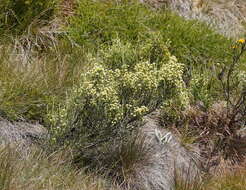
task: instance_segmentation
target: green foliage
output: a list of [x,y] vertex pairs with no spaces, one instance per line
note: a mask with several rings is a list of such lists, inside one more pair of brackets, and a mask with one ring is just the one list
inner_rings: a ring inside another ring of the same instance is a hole
[[[229,59],[229,52],[225,53],[229,41],[221,36],[213,32],[203,25],[193,21],[187,21],[165,10],[158,11],[154,11],[134,1],[122,1],[118,2],[114,1],[101,2],[85,0],[86,1],[78,1],[78,6],[75,14],[70,18],[70,22],[68,28],[69,39],[74,44],[83,46],[72,48],[64,44],[71,43],[65,39],[61,39],[56,36],[47,36],[50,40],[46,40],[46,36],[31,35],[21,41],[20,43],[22,47],[18,47],[18,52],[13,53],[22,53],[19,49],[28,49],[27,55],[24,54],[32,59],[28,65],[32,65],[31,67],[40,67],[39,77],[38,82],[33,82],[33,77],[24,77],[23,71],[16,70],[16,65],[26,65],[26,63],[17,64],[20,54],[15,57],[3,55],[5,61],[1,62],[3,74],[6,70],[6,65],[9,77],[5,74],[0,77],[5,89],[2,93],[1,110],[12,118],[16,119],[21,117],[36,119],[41,117],[44,118],[47,108],[47,101],[52,102],[49,94],[57,94],[57,82],[62,95],[54,98],[59,102],[63,102],[61,98],[77,79],[79,74],[85,71],[78,69],[81,61],[80,56],[87,57],[88,52],[92,57],[96,57],[95,52],[100,52],[100,61],[107,62],[110,66],[106,66],[112,69],[117,68],[121,65],[125,64],[130,65],[139,61],[140,53],[143,61],[148,58],[152,62],[156,62],[161,61],[161,49],[153,48],[149,52],[143,48],[131,48],[131,51],[122,52],[120,48],[115,45],[111,48],[114,39],[118,38],[124,45],[140,46],[147,47],[153,35],[160,36],[162,41],[166,44],[172,55],[176,56],[179,62],[183,63],[185,72],[183,77],[187,85],[193,77],[200,76],[201,79],[211,73],[211,65],[220,61]],[[12,31],[17,30],[20,26],[24,30],[23,24],[27,21],[36,17],[35,15],[25,17],[25,14],[30,15],[46,9],[46,7],[54,13],[56,1],[30,1],[29,10],[19,16],[23,18],[23,22],[16,22],[14,27],[1,28],[6,32],[8,28]],[[214,82],[209,82],[204,85],[201,81],[199,85],[191,86],[194,101],[199,100],[208,105],[216,95],[216,90],[209,88]],[[45,45],[52,50],[43,56],[40,53],[36,54],[31,45],[29,50],[29,43],[39,43],[39,36],[42,42],[41,45]],[[43,23],[47,23],[52,16],[46,13],[43,17],[36,16],[41,23],[36,23],[39,28]],[[13,7],[17,9],[15,1],[9,1],[5,0],[1,8],[7,11],[6,7]],[[5,21],[13,21],[6,19],[6,11],[2,15],[1,19],[5,20],[0,27],[12,26]],[[37,57],[45,57],[42,61],[45,69],[42,69]],[[111,55],[111,58],[107,58],[107,51],[115,51],[114,55]],[[62,74],[62,81],[69,81],[64,83],[57,80]],[[116,49],[121,52],[118,57]],[[213,76],[204,78],[214,79]],[[52,46],[55,39],[56,46]],[[40,3],[37,10],[34,8]],[[141,49],[142,53],[137,52]],[[8,65],[7,62],[13,62]],[[60,84],[64,84],[62,88]]]
[[[214,97],[220,97],[221,93],[218,89],[219,83],[215,79],[220,69],[221,65],[229,65],[234,51],[230,48],[231,40],[224,37],[211,30],[209,27],[196,21],[188,21],[166,10],[151,10],[147,7],[135,1],[92,1],[86,0],[78,2],[77,14],[71,18],[68,28],[69,34],[74,41],[93,52],[98,52],[101,46],[111,46],[113,39],[118,38],[123,42],[129,42],[133,44],[143,44],[148,42],[153,32],[158,33],[167,44],[172,55],[176,56],[179,61],[185,65],[185,71],[183,77],[186,84],[190,87],[192,95],[191,97],[194,102],[201,101],[208,107],[216,98]],[[220,67],[215,66],[220,64]]]
[[176,15],[166,10],[151,10],[147,7],[134,1],[104,1],[106,2],[85,0],[78,2],[77,14],[71,18],[68,29],[71,36],[76,42],[86,47],[93,48],[97,50],[100,44],[105,43],[109,44],[117,37],[124,41],[128,41],[132,43],[140,43],[150,38],[150,32],[155,31],[159,32],[165,41],[171,40],[170,49],[171,53],[177,57],[179,61],[192,68],[196,65],[202,65],[205,67],[208,62],[219,62],[228,58],[227,46],[228,48],[231,41],[217,34],[204,25],[195,21],[187,21]]
[[44,0],[2,0],[0,6],[1,13],[0,14],[0,32],[12,32],[15,34],[20,34],[24,32],[29,32],[31,31],[27,31],[36,27],[40,27],[40,25],[44,25],[47,24],[52,17],[54,13],[56,8],[57,0],[48,1]]
[[144,36],[146,29],[144,25],[147,19],[145,14],[150,12],[149,16],[153,12],[143,6],[140,6],[134,2],[124,2],[120,1],[116,3],[115,1],[99,2],[95,2],[87,0],[84,1],[80,1],[77,10],[77,15],[71,18],[71,23],[70,30],[71,34],[79,43],[84,44],[88,43],[91,44],[96,42],[96,45],[101,44],[99,43],[109,42],[117,37],[123,40],[135,41],[139,39],[142,35]]
[[218,82],[219,81],[215,82],[214,80],[216,76],[216,73],[211,74],[211,71],[202,71],[204,72],[197,70],[193,71],[191,79],[189,83],[190,94],[191,94],[193,102],[202,102],[206,108],[210,106],[210,105],[214,100],[215,97],[218,98],[218,96],[221,96],[220,94],[216,94],[217,96],[214,96],[215,93],[217,93],[219,92],[216,92],[216,83],[217,83],[218,86]]
[[[0,116],[12,120],[37,120],[41,122],[45,121],[46,126],[50,126],[52,141],[56,146],[66,143],[81,147],[80,151],[87,155],[89,148],[94,156],[95,152],[93,148],[118,137],[131,130],[127,125],[131,121],[138,120],[147,113],[157,108],[162,107],[166,114],[164,119],[167,125],[180,124],[186,124],[183,134],[183,143],[189,144],[200,140],[214,155],[221,153],[229,157],[235,158],[235,154],[245,155],[245,142],[238,138],[236,133],[245,121],[245,94],[246,74],[245,57],[237,58],[245,44],[242,40],[237,42],[235,48],[230,48],[231,40],[219,35],[208,27],[196,21],[188,21],[166,10],[152,10],[136,1],[126,0],[116,1],[112,0],[102,1],[82,0],[76,1],[76,9],[69,19],[66,34],[68,38],[62,38],[57,33],[49,30],[49,23],[56,15],[57,5],[61,0],[2,0],[0,4],[0,30],[1,34],[0,55]],[[0,189],[98,189],[105,189],[100,180],[96,181],[87,176],[82,172],[71,170],[70,165],[58,156],[53,159],[45,154],[32,155],[26,159],[21,159],[12,152],[8,152],[0,147]],[[145,155],[142,141],[135,138],[124,144],[115,151],[114,158],[106,160],[108,166],[100,165],[104,172],[108,172],[118,177],[128,177],[131,181],[131,170]],[[232,178],[225,177],[212,182],[208,188],[215,189],[245,189],[245,172]],[[176,189],[197,189],[197,184],[180,182]],[[187,104],[201,102],[201,108],[197,105],[182,113],[183,109]],[[47,33],[43,33],[38,30],[44,26],[48,27]],[[226,76],[233,67],[228,85]],[[15,44],[10,44],[6,38],[14,38]],[[112,167],[111,161],[117,162]],[[105,171],[106,166],[111,171]],[[76,154],[80,152],[75,148]],[[243,121],[236,122],[239,118]],[[36,49],[33,44],[37,44]]]
[[[51,120],[55,126],[53,129],[55,141],[62,139],[66,136],[72,135],[72,142],[82,146],[89,142],[96,143],[109,138],[113,138],[115,134],[125,129],[127,123],[132,120],[136,119],[161,105],[167,100],[173,98],[178,98],[180,101],[180,105],[187,105],[188,95],[184,87],[184,83],[182,79],[183,69],[183,64],[178,63],[176,58],[170,54],[161,38],[152,38],[148,44],[140,44],[137,46],[127,43],[123,43],[118,39],[114,40],[111,48],[102,49],[99,53],[98,58],[91,58],[92,68],[90,69],[81,76],[80,85],[74,87],[73,92],[68,95],[67,102],[58,112],[51,114]],[[152,55],[157,50],[162,53],[156,55],[156,60],[152,60]],[[75,133],[71,134],[72,128]]]

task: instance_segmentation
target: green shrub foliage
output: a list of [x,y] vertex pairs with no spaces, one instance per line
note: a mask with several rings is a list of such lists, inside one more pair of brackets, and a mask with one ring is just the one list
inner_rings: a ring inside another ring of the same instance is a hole
[[83,146],[87,143],[96,143],[106,139],[113,138],[122,131],[127,130],[127,123],[142,116],[152,110],[163,104],[164,102],[173,98],[179,99],[181,104],[185,106],[188,100],[188,95],[186,91],[182,77],[184,66],[177,61],[176,57],[171,55],[163,41],[157,34],[155,38],[150,39],[148,43],[140,44],[137,47],[129,43],[124,43],[118,39],[114,40],[111,47],[103,47],[97,58],[91,57],[92,66],[88,71],[81,75],[80,85],[76,86],[68,96],[65,107],[64,105],[55,113],[50,113],[50,118],[56,127],[53,127],[54,141],[61,141],[66,138],[67,142],[70,136],[73,143]]

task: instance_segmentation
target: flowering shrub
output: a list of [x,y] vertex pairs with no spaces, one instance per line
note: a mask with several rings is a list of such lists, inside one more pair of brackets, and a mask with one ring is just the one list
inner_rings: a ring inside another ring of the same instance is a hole
[[[184,83],[182,79],[183,69],[183,64],[178,63],[176,58],[170,54],[164,43],[160,40],[152,39],[143,46],[134,46],[128,43],[125,44],[117,39],[113,41],[112,47],[106,48],[102,48],[97,58],[91,58],[92,68],[85,73],[81,75],[80,85],[76,86],[68,96],[66,104],[58,112],[50,114],[50,118],[54,125],[53,129],[54,141],[58,141],[62,139],[68,142],[68,137],[72,137],[72,141],[84,146],[84,142],[97,143],[109,138],[114,138],[116,134],[126,129],[127,123],[142,116],[152,110],[163,104],[167,100],[174,98],[180,99],[184,106],[188,100],[188,95],[184,87]],[[155,59],[150,57],[156,54]]]

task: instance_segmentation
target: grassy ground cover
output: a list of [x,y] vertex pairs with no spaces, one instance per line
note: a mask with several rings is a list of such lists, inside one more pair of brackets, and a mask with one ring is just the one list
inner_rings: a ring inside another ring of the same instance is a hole
[[[194,20],[188,21],[166,9],[154,10],[147,6],[134,1],[92,1],[88,0],[74,1],[48,1],[43,0],[33,1],[14,1],[4,0],[0,7],[4,11],[0,13],[0,116],[12,120],[38,121],[49,129],[52,135],[52,142],[55,147],[69,143],[81,148],[93,144],[94,148],[101,142],[116,137],[116,132],[128,130],[126,126],[127,122],[139,119],[147,113],[159,107],[164,113],[164,125],[186,123],[190,126],[187,132],[193,136],[189,139],[196,139],[196,135],[205,131],[214,134],[221,133],[220,137],[210,140],[220,145],[214,153],[223,152],[227,154],[226,148],[231,147],[233,140],[224,146],[224,139],[228,137],[236,137],[236,130],[240,129],[245,124],[245,86],[246,82],[245,49],[245,40],[234,41],[219,34],[204,24]],[[10,172],[0,176],[0,186],[4,189],[27,189],[28,183],[25,178],[19,176],[33,176],[34,185],[29,189],[77,189],[82,186],[86,189],[107,189],[105,182],[81,171],[56,163],[49,165],[48,160],[42,153],[26,160],[18,161],[18,155],[8,153],[9,150],[1,149],[0,156],[0,171],[12,169],[18,171],[13,177]],[[212,180],[201,188],[210,189],[236,188],[242,189],[244,185],[243,177],[245,173],[237,169],[237,173],[232,175],[227,173]],[[26,162],[37,163],[37,168],[22,170],[17,168],[25,168]],[[217,103],[225,102],[220,110],[215,110],[213,106]],[[55,173],[65,181],[59,181],[53,172],[58,168],[62,168]],[[8,154],[14,160],[10,163],[6,162]],[[187,189],[184,184],[176,189]],[[201,106],[198,110],[197,101]],[[228,183],[222,183],[224,178]],[[42,177],[42,182],[38,181]]]
[[[179,17],[167,11],[153,11],[146,7],[135,2],[121,3],[110,2],[104,3],[100,3],[89,1],[83,1],[78,4],[75,15],[68,19],[69,25],[58,28],[54,31],[50,28],[50,34],[47,38],[42,31],[43,27],[36,29],[37,33],[30,32],[26,34],[28,27],[15,39],[15,31],[8,33],[5,29],[2,36],[1,57],[1,76],[1,80],[5,90],[2,91],[2,96],[7,97],[5,101],[2,97],[1,106],[2,112],[15,119],[22,118],[38,118],[42,120],[45,116],[45,106],[50,96],[56,96],[57,93],[64,97],[65,92],[83,71],[84,66],[87,64],[86,58],[89,54],[96,57],[96,52],[106,46],[110,47],[113,39],[118,38],[124,43],[141,44],[147,43],[148,39],[156,33],[161,36],[163,40],[167,45],[171,53],[177,57],[178,61],[186,65],[187,72],[186,73],[187,81],[194,69],[202,74],[210,69],[212,64],[228,62],[231,57],[230,41],[196,21],[186,21]],[[18,89],[24,92],[25,96],[16,102],[19,93]],[[24,90],[36,85],[35,90]],[[15,108],[7,105],[21,104]],[[50,20],[59,15],[54,13]],[[25,105],[26,110],[22,110],[21,105]],[[34,67],[37,74],[34,80]],[[63,31],[68,30],[58,35],[59,31]],[[40,114],[35,112],[43,112],[44,114]],[[18,88],[12,87],[17,84]],[[44,106],[42,109],[37,106]],[[43,47],[43,43],[47,45]],[[64,98],[56,98],[61,100]],[[7,93],[5,96],[3,92]]]

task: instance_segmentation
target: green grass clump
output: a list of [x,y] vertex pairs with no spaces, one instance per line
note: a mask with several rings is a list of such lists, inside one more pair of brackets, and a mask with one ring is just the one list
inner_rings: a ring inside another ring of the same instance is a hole
[[79,1],[77,11],[75,16],[71,18],[69,27],[68,29],[71,36],[76,42],[86,47],[93,48],[97,50],[100,44],[111,44],[113,39],[117,37],[124,41],[129,41],[132,43],[136,43],[143,42],[150,37],[150,32],[160,32],[164,41],[171,41],[170,48],[171,53],[175,55],[179,60],[181,62],[192,67],[195,65],[201,65],[206,66],[207,63],[225,61],[228,57],[228,53],[227,48],[231,41],[213,31],[203,24],[199,23],[196,21],[186,21],[180,17],[166,10],[152,10],[145,6],[134,1],[107,1],[105,2],[84,0],[86,1]]
[[24,32],[30,32],[31,29],[34,30],[41,25],[45,25],[50,21],[54,14],[56,7],[58,1],[56,0],[49,1],[43,0],[2,0],[1,3],[0,7],[1,11],[0,16],[0,32],[6,34],[10,32],[16,35],[21,34]]

